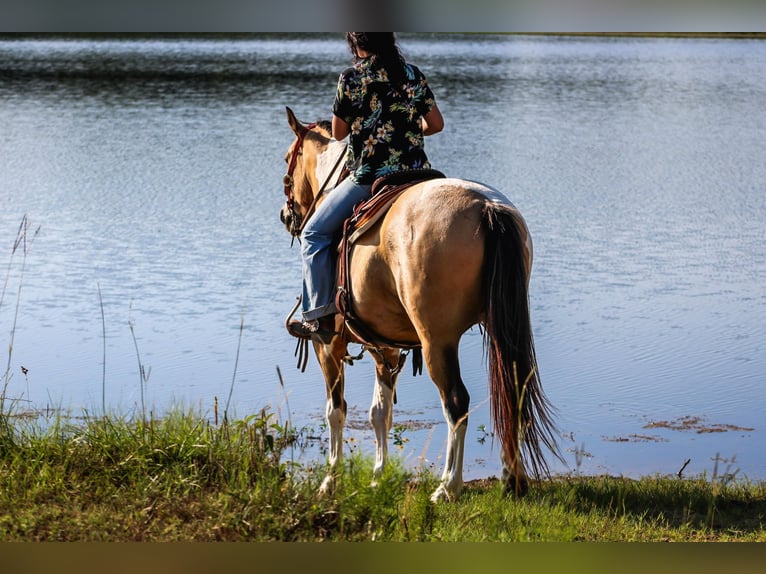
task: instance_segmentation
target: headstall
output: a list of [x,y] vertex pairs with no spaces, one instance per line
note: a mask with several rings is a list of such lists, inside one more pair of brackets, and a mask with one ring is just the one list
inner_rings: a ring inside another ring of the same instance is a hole
[[295,210],[295,202],[293,193],[294,183],[293,175],[297,162],[297,158],[300,153],[305,138],[308,132],[318,124],[315,122],[304,127],[300,134],[298,134],[296,143],[293,149],[288,165],[287,173],[283,177],[284,192],[286,197],[286,204],[292,216],[291,233],[294,237],[298,236],[302,227],[300,214]]
[[[295,208],[294,191],[294,179],[293,174],[297,161],[297,157],[300,153],[305,138],[309,131],[318,124],[314,122],[305,127],[297,137],[296,143],[289,161],[287,174],[283,177],[284,191],[286,198],[286,203],[291,215],[290,232],[294,239],[300,236],[304,223],[312,215],[316,208],[320,199],[326,191],[346,155],[345,150],[340,153],[333,166],[315,194],[311,204],[306,211],[305,215],[301,216]],[[336,183],[340,181],[348,175],[348,171],[344,169],[337,178]]]

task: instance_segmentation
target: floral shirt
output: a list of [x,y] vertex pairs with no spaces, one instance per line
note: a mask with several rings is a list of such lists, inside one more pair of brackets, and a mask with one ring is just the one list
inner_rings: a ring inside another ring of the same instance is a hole
[[420,118],[428,113],[435,105],[434,96],[422,72],[414,65],[406,64],[407,81],[399,93],[393,91],[385,68],[373,66],[370,57],[341,73],[333,106],[333,113],[348,123],[350,127],[347,162],[353,180],[360,184],[371,184],[379,177],[395,171],[431,167],[424,150],[424,139]]

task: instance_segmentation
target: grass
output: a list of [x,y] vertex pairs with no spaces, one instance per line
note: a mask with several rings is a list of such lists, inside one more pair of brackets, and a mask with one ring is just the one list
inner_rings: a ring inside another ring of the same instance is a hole
[[[197,412],[177,409],[160,418],[146,412],[142,390],[150,375],[142,361],[132,321],[129,325],[135,348],[142,394],[140,418],[112,416],[71,418],[57,412],[21,413],[21,399],[8,397],[14,338],[27,255],[39,229],[33,231],[24,216],[14,241],[0,297],[0,309],[4,306],[14,261],[20,259],[6,370],[0,378],[0,541],[603,541],[766,541],[766,483],[737,482],[730,473],[692,478],[650,477],[638,480],[610,477],[561,477],[533,484],[523,500],[507,496],[496,479],[469,482],[462,497],[453,504],[433,504],[429,499],[439,480],[427,469],[407,470],[394,458],[375,488],[370,487],[373,460],[355,451],[347,458],[332,496],[316,495],[326,470],[323,465],[295,462],[317,436],[311,429],[297,430],[266,410],[240,420],[230,420],[228,413],[237,367],[220,421],[216,398],[213,421]],[[391,436],[394,445],[407,442],[398,426]],[[104,340],[106,329],[99,286]],[[104,413],[105,375],[102,381],[102,408]]]
[[16,301],[14,308],[8,346],[8,356],[6,368],[0,380],[0,414],[4,413],[6,409],[7,390],[11,379],[11,364],[20,306],[24,274],[26,267],[27,257],[34,241],[40,232],[39,225],[35,230],[31,230],[31,223],[25,214],[21,221],[12,245],[0,296],[0,309],[3,307],[15,258],[21,258],[20,268],[18,272],[18,283]]
[[377,488],[370,488],[372,461],[359,453],[348,457],[333,496],[318,497],[317,490],[325,471],[323,465],[298,464],[287,455],[291,449],[306,447],[306,434],[279,423],[274,415],[264,410],[252,417],[218,425],[194,412],[174,412],[161,419],[84,418],[74,422],[57,416],[43,425],[33,419],[6,416],[0,437],[0,541],[574,541],[765,541],[766,485],[695,478],[648,477],[639,480],[611,477],[561,477],[533,484],[527,497],[519,500],[505,495],[497,480],[470,482],[457,503],[435,505],[428,500],[438,481],[428,470],[409,471],[394,459]]

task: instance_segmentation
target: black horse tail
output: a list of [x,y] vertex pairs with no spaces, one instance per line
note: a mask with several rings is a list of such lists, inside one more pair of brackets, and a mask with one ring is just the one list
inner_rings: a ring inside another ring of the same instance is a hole
[[485,233],[485,254],[483,268],[484,306],[484,346],[488,361],[490,402],[494,431],[500,441],[505,461],[517,482],[507,487],[525,491],[524,465],[525,459],[535,477],[551,475],[543,452],[545,447],[560,459],[552,415],[553,410],[542,389],[534,345],[529,306],[527,264],[524,257],[526,239],[521,230],[526,228],[518,212],[506,205],[487,203],[482,212],[482,227]]

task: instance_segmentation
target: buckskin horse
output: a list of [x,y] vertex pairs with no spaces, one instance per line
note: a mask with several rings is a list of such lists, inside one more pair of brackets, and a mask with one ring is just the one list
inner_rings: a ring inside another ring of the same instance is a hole
[[[559,458],[551,407],[541,388],[530,321],[528,287],[532,261],[532,242],[523,216],[502,193],[484,184],[455,178],[440,178],[417,182],[399,195],[385,214],[350,246],[347,270],[349,300],[356,319],[376,338],[372,343],[347,326],[341,313],[336,316],[336,333],[329,343],[313,341],[314,350],[325,380],[327,393],[326,414],[329,432],[328,472],[319,491],[331,491],[342,456],[342,435],[346,414],[344,395],[344,360],[349,342],[362,343],[375,361],[376,373],[369,417],[375,433],[376,449],[372,483],[385,467],[395,391],[403,349],[419,349],[428,374],[438,388],[448,429],[444,468],[440,483],[431,500],[456,500],[463,488],[462,467],[470,397],[460,375],[458,348],[462,334],[477,323],[482,331],[488,367],[490,406],[494,436],[499,439],[506,490],[522,495],[529,488],[525,464],[535,476],[550,474],[543,452],[546,448]],[[331,187],[346,145],[331,138],[329,121],[302,124],[288,107],[286,119],[295,136],[285,156],[288,172],[284,179],[286,200],[280,218],[294,237],[299,236],[301,226]]]

